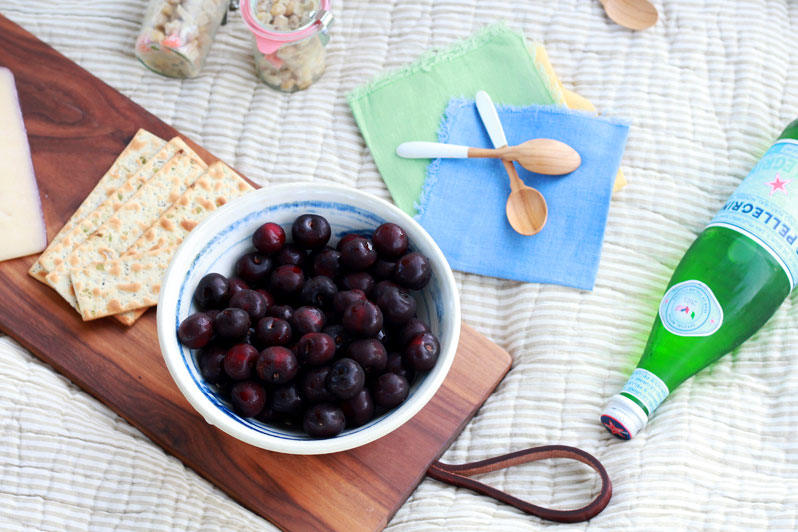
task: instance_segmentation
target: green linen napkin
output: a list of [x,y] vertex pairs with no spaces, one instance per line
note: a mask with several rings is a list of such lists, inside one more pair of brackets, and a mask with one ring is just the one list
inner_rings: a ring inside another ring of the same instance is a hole
[[489,26],[446,50],[428,52],[415,62],[399,70],[379,77],[367,85],[356,88],[347,97],[356,121],[384,180],[397,205],[411,215],[416,213],[415,205],[425,181],[429,159],[401,159],[394,153],[400,143],[413,140],[436,141],[438,129],[448,103],[452,97],[473,98],[478,90],[486,90],[496,103],[519,106],[534,104],[555,105],[554,89],[549,78],[536,67],[524,36],[500,22]]

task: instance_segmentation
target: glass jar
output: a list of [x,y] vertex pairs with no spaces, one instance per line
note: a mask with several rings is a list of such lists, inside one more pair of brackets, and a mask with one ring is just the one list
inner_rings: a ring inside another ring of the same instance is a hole
[[330,0],[241,0],[240,7],[242,16],[253,34],[253,52],[257,74],[261,80],[272,88],[286,92],[292,92],[305,89],[320,78],[326,68],[326,54],[325,47],[329,39],[328,31],[333,19],[330,9]]
[[166,76],[178,78],[190,78],[198,75],[203,65],[216,33],[223,20],[228,8],[229,0],[150,0],[136,44],[136,55],[143,64],[155,72]]

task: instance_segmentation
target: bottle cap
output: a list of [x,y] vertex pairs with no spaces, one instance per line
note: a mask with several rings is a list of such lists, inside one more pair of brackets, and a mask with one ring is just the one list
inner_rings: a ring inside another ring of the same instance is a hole
[[601,422],[611,434],[621,439],[628,440],[634,437],[647,423],[648,417],[642,408],[630,399],[622,395],[618,394],[611,398],[601,415]]

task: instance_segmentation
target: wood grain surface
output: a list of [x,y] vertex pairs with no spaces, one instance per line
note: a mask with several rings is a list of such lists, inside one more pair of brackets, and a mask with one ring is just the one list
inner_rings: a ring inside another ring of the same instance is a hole
[[[432,401],[403,427],[369,445],[347,452],[318,456],[296,456],[269,452],[244,444],[209,425],[189,406],[170,377],[159,351],[153,311],[149,312],[131,329],[108,319],[85,323],[54,291],[26,275],[35,256],[0,263],[0,328],[50,365],[125,418],[154,441],[245,506],[285,530],[337,530],[346,531],[381,530],[422,479],[430,463],[442,454],[510,368],[510,355],[464,324],[460,346],[447,380]],[[25,31],[0,15],[0,65],[9,67],[15,75],[50,238],[57,232],[140,127],[167,139],[178,132]],[[191,143],[209,163],[213,155]]]

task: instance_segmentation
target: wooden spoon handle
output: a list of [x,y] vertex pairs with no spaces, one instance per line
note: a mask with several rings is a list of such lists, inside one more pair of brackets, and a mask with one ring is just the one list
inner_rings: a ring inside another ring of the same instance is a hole
[[512,161],[502,159],[503,164],[510,179],[510,186],[513,193],[525,187],[524,183],[522,182]]
[[470,158],[503,158],[506,151],[506,147],[504,148],[495,149],[483,148],[468,148],[467,155]]

